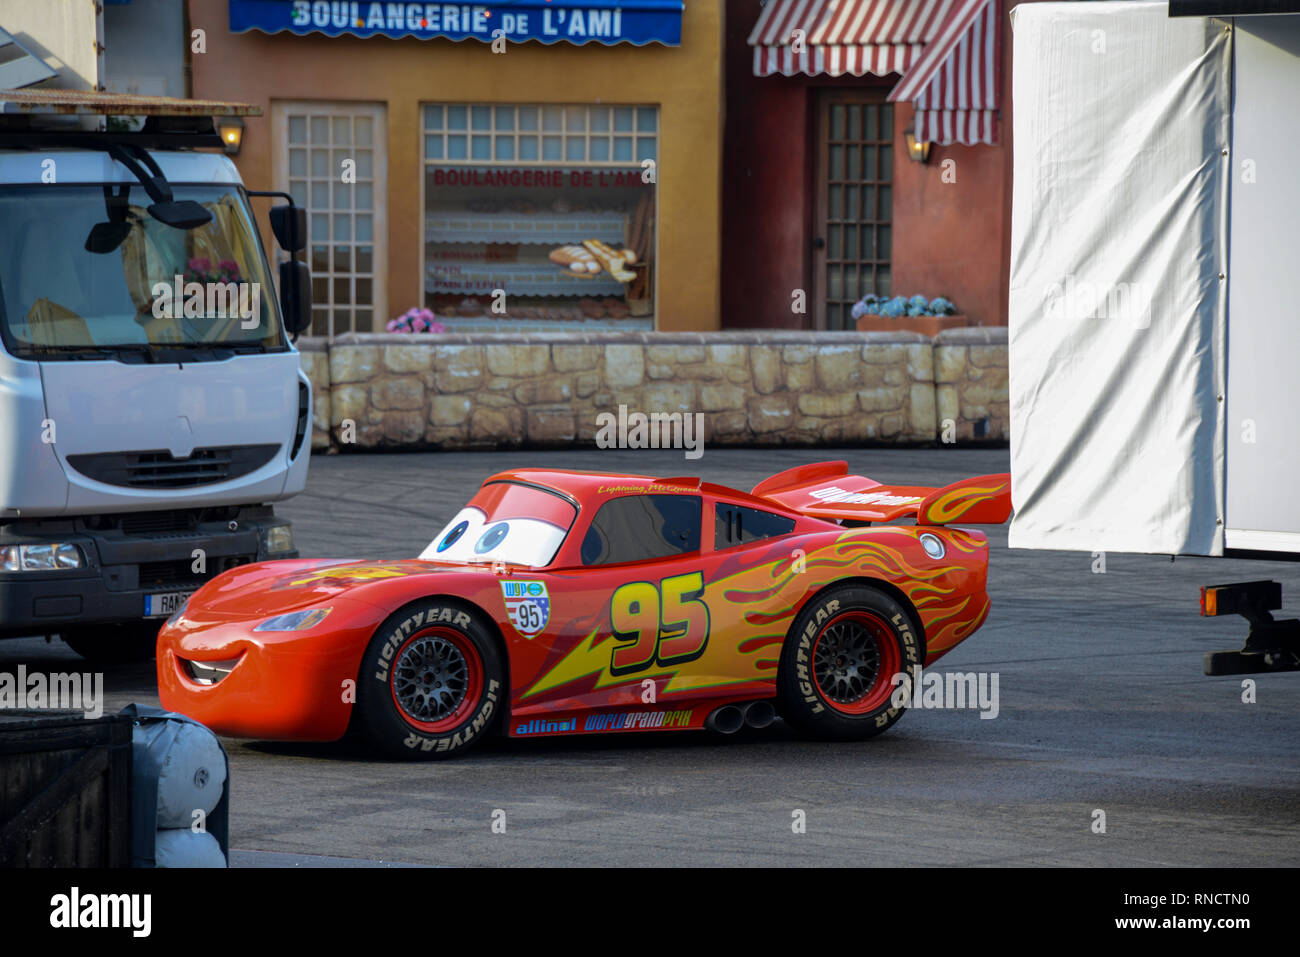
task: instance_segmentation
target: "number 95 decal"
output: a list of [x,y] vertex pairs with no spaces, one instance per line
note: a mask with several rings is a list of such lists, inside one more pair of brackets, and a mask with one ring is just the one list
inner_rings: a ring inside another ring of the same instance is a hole
[[610,608],[611,632],[616,641],[625,643],[612,650],[610,673],[620,676],[644,670],[654,665],[664,666],[684,664],[700,657],[706,648],[710,627],[710,612],[701,598],[704,591],[703,574],[698,572],[666,578],[657,585],[651,582],[631,582],[620,587],[611,595]]
[[523,636],[531,638],[541,632],[548,622],[551,604],[546,583],[539,581],[502,581],[500,583],[507,613],[515,627]]

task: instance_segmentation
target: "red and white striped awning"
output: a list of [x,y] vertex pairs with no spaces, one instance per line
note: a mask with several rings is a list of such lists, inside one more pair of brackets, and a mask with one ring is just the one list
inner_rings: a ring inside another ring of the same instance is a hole
[[922,53],[927,40],[937,32],[946,11],[959,0],[768,0],[748,41],[755,49],[755,75],[853,75],[905,73]]
[[755,75],[885,75],[896,73],[903,76],[888,99],[915,101],[917,139],[938,143],[997,143],[1001,39],[1000,0],[768,0],[748,40],[753,47]]

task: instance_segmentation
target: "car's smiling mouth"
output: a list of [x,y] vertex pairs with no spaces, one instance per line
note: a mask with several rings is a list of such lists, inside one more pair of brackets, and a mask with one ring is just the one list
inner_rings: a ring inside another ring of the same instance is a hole
[[242,655],[233,659],[217,661],[199,661],[177,657],[187,677],[197,684],[210,686],[218,683],[230,674],[242,659]]

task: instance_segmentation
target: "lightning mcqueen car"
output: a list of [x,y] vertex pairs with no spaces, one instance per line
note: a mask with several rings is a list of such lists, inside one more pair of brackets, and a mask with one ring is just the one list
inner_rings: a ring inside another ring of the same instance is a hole
[[795,468],[764,481],[749,494],[687,478],[668,479],[569,471],[517,470],[491,477],[415,561],[273,561],[231,569],[209,582],[161,629],[156,660],[162,706],[191,716],[224,735],[262,739],[332,741],[354,732],[382,753],[404,757],[444,757],[463,752],[496,729],[515,737],[708,727],[724,733],[772,722],[778,712],[801,732],[827,739],[860,739],[879,734],[899,719],[904,707],[891,701],[897,675],[933,662],[976,631],[988,616],[986,536],[964,525],[1005,522],[1010,512],[1010,476],[977,477],[941,489],[883,486],[834,462]]

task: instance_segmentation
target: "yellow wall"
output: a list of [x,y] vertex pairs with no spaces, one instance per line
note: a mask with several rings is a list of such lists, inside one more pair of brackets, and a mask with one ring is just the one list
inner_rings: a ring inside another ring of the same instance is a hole
[[660,106],[658,218],[657,326],[661,330],[707,330],[719,328],[720,176],[722,123],[722,4],[707,0],[687,0],[680,48],[523,43],[500,56],[479,40],[463,41],[310,36],[229,33],[227,0],[190,0],[191,28],[206,31],[207,52],[193,55],[193,96],[229,99],[261,105],[266,115],[248,120],[237,164],[249,189],[272,188],[271,107],[272,99],[386,102],[388,139],[388,312],[394,316],[423,301],[421,104],[427,102],[573,103],[656,104]]

